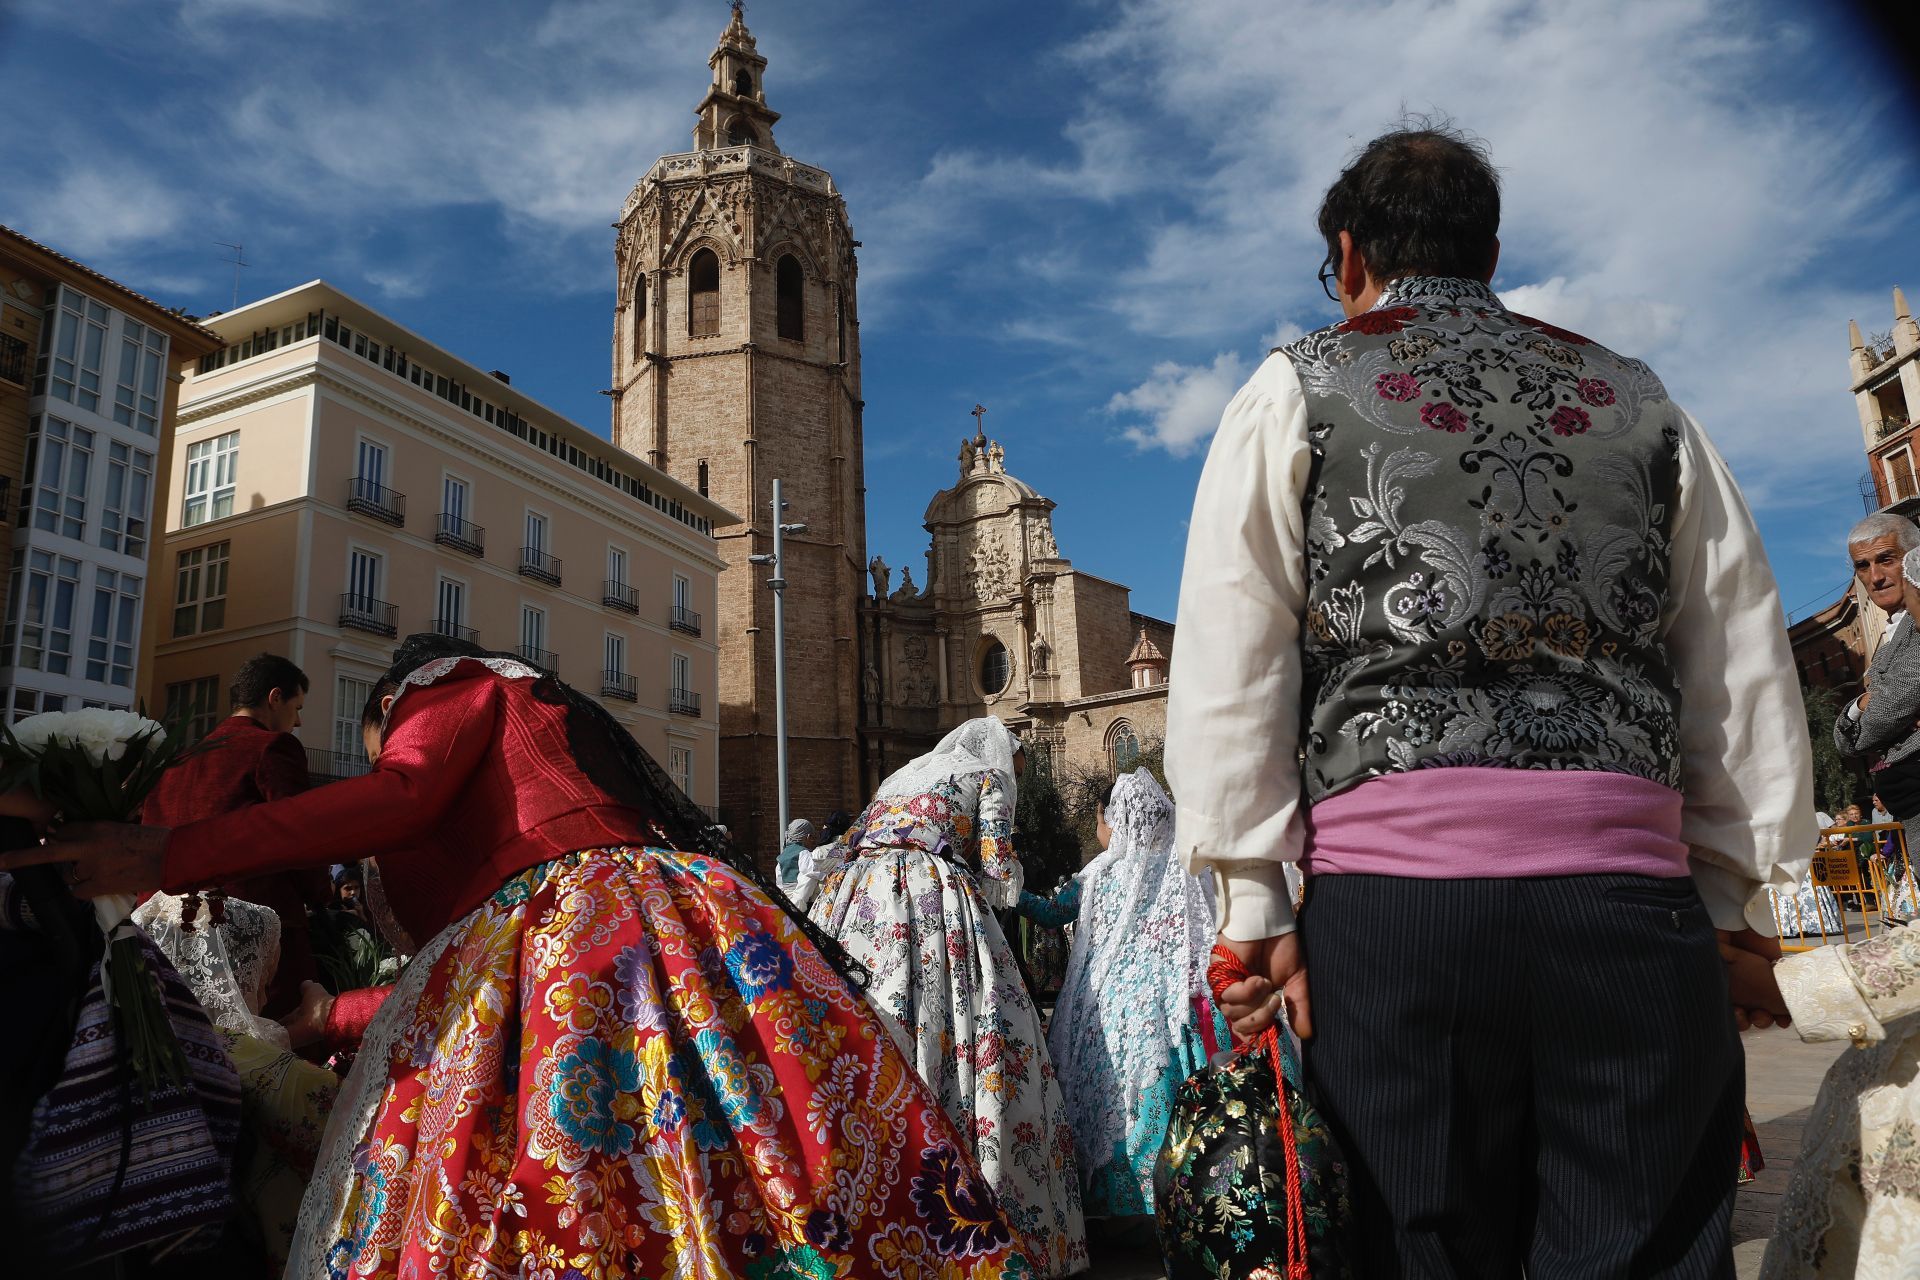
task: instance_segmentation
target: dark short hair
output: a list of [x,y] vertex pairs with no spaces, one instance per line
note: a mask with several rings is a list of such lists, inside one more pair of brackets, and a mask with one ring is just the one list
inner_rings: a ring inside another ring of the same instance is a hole
[[1372,140],[1329,188],[1318,210],[1317,226],[1328,247],[1327,264],[1337,271],[1340,261],[1339,233],[1345,229],[1366,259],[1373,279],[1380,283],[1415,274],[1466,277],[1483,276],[1491,261],[1500,221],[1499,179],[1484,144],[1443,123],[1416,122],[1416,126],[1394,130]]
[[853,817],[845,811],[836,809],[829,814],[819,830],[819,836],[823,843],[830,843],[846,833],[853,823]]
[[279,691],[284,701],[309,690],[309,678],[297,665],[285,657],[270,653],[262,653],[242,663],[229,690],[232,707],[251,709],[265,706],[272,692]]
[[1103,816],[1109,809],[1114,791],[1117,785],[1117,778],[1104,784],[1097,796],[1097,810]]
[[400,685],[399,681],[389,675],[383,675],[374,685],[366,702],[363,706],[360,721],[362,730],[381,725],[384,719],[382,703],[385,698],[398,692]]

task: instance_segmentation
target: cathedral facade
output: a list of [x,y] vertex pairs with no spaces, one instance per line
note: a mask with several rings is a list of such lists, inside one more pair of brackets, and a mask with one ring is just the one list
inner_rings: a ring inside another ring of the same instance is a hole
[[1129,744],[1158,738],[1164,727],[1164,674],[1172,627],[1129,612],[1126,588],[1074,570],[1052,539],[1050,501],[1006,473],[1002,448],[978,433],[963,445],[960,478],[928,507],[929,553],[924,589],[866,557],[856,248],[844,201],[830,174],[781,152],[765,90],[766,62],[737,9],[709,59],[711,82],[698,108],[693,150],[661,157],[626,198],[617,226],[612,398],[613,441],[740,515],[742,523],[716,530],[724,560],[714,619],[675,610],[675,627],[712,630],[719,643],[719,815],[739,841],[767,860],[778,848],[771,571],[748,560],[772,551],[772,480],[782,480],[787,523],[806,527],[785,537],[785,619],[791,813],[817,820],[833,809],[858,810],[884,775],[970,715],[1000,714],[1058,758],[1128,757]]
[[1142,749],[1164,737],[1166,674],[1173,641],[1173,625],[1132,611],[1127,587],[1075,569],[1057,542],[1051,521],[1055,503],[1009,472],[1003,445],[977,433],[961,445],[957,478],[930,501],[924,520],[930,538],[921,585],[906,564],[895,586],[891,567],[878,555],[869,565],[872,594],[862,605],[862,754],[867,790],[959,723],[977,716],[998,715],[1020,734],[1032,759],[1083,772],[1124,770]]

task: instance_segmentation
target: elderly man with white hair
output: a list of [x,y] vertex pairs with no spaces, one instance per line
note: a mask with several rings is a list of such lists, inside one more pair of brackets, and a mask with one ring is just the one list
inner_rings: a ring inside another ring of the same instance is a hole
[[1849,537],[1849,554],[1858,581],[1874,603],[1888,614],[1888,623],[1865,676],[1866,690],[1838,715],[1834,731],[1835,743],[1845,756],[1874,758],[1874,789],[1889,813],[1904,823],[1920,815],[1920,766],[1906,742],[1920,719],[1920,637],[1916,637],[1911,605],[1920,599],[1920,590],[1908,575],[1920,570],[1915,552],[1920,550],[1920,527],[1905,517],[1883,512],[1870,516],[1856,525]]

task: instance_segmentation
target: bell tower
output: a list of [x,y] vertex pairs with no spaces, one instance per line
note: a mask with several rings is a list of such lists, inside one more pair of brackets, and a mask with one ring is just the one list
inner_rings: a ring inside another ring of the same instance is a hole
[[786,654],[792,814],[818,821],[834,808],[857,810],[864,801],[857,760],[860,685],[855,613],[864,588],[865,526],[855,247],[843,200],[827,171],[795,161],[776,147],[764,79],[767,67],[737,5],[710,58],[711,82],[698,108],[693,150],[660,158],[627,197],[618,222],[612,395],[613,441],[731,509],[743,522],[717,531],[724,569],[712,631],[719,645],[720,818],[744,846],[769,861],[778,849],[772,612],[767,570],[748,564],[748,555],[771,552],[771,482],[783,479],[788,521],[808,528],[785,539]]

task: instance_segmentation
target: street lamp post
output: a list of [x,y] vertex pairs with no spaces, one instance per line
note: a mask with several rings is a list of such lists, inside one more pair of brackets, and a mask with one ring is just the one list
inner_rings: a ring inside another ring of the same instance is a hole
[[807,525],[800,523],[784,523],[783,518],[787,505],[782,496],[783,481],[777,478],[772,481],[772,554],[751,554],[749,563],[772,566],[773,575],[767,583],[774,593],[775,699],[779,837],[782,841],[790,820],[787,715],[785,691],[784,628],[784,536],[807,532]]

